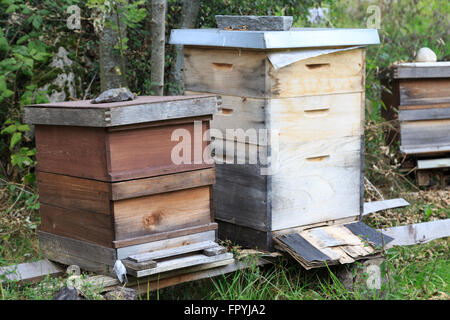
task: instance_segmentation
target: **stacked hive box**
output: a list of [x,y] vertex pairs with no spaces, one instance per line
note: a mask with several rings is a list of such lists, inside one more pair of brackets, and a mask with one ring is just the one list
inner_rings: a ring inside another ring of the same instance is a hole
[[[419,169],[429,169],[450,167],[450,160],[448,156],[450,149],[450,62],[431,62],[429,63],[403,63],[393,66],[383,74],[382,82],[388,90],[383,90],[382,96],[386,109],[382,110],[384,117],[388,120],[398,119],[400,127],[400,152],[418,160],[417,164]],[[426,172],[418,171],[418,184],[427,186],[429,182],[429,176]],[[388,135],[389,142],[398,137],[391,131]]]
[[[273,236],[296,228],[330,223],[357,220],[361,212],[363,196],[363,136],[365,88],[365,45],[379,43],[377,30],[319,29],[303,29],[287,31],[228,31],[214,29],[210,30],[172,30],[171,43],[184,45],[185,87],[188,93],[219,93],[223,100],[222,112],[215,117],[211,127],[220,130],[212,134],[214,141],[217,179],[214,189],[214,207],[219,226],[219,237],[231,239],[247,246],[273,250]],[[260,136],[248,135],[245,141],[226,135],[227,129],[269,129],[268,142]],[[275,67],[274,61],[290,60],[284,67]],[[255,164],[248,163],[257,152],[261,161]],[[246,150],[245,158],[234,152],[240,147]],[[261,174],[264,167],[274,167],[273,173]],[[307,58],[295,58],[296,54]]]
[[[29,106],[25,108],[25,121],[35,125],[37,153],[37,177],[41,206],[40,246],[45,257],[66,264],[77,264],[87,270],[98,271],[113,266],[116,259],[123,259],[143,252],[159,250],[205,241],[215,241],[217,226],[214,222],[211,201],[211,189],[215,179],[214,164],[204,151],[210,142],[203,140],[203,134],[209,127],[212,116],[217,110],[217,97],[209,95],[186,97],[141,97],[133,101],[114,103],[92,104],[88,101],[76,101]],[[191,163],[175,164],[171,158],[172,150],[179,142],[171,136],[176,129],[183,129],[201,144],[201,160],[196,158],[194,141],[188,143],[192,148]]]

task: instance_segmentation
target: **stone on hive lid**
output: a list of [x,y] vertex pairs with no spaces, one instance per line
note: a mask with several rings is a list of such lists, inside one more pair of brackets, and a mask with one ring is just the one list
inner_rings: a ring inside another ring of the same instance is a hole
[[415,60],[417,62],[435,62],[437,61],[437,57],[435,53],[429,48],[425,47],[418,50]]
[[91,103],[96,104],[103,103],[120,102],[125,101],[134,100],[138,97],[126,88],[114,88],[116,89],[111,89],[107,90],[102,93],[95,99],[91,101]]
[[215,18],[219,29],[245,30],[252,31],[286,31],[290,29],[292,25],[293,21],[293,16],[244,16],[222,15],[216,15]]

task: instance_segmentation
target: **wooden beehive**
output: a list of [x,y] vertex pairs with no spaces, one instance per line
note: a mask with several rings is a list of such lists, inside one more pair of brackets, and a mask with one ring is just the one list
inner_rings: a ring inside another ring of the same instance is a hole
[[381,75],[381,80],[384,87],[382,94],[382,99],[386,107],[382,112],[383,117],[395,125],[386,131],[386,138],[388,145],[400,139],[400,151],[407,157],[403,165],[405,170],[411,171],[416,166],[416,182],[421,186],[427,186],[437,181],[444,185],[449,181],[450,177],[446,168],[450,168],[450,62],[418,63],[403,63],[392,66]]
[[[209,93],[220,94],[223,100],[222,112],[215,116],[211,127],[220,131],[213,133],[217,176],[214,192],[215,217],[219,223],[219,237],[232,240],[246,246],[269,250],[275,249],[273,240],[278,235],[313,226],[357,221],[362,210],[363,190],[365,71],[365,45],[379,43],[376,30],[360,30],[300,29],[300,30],[271,32],[206,30],[172,30],[171,44],[184,44],[185,88],[188,94]],[[276,134],[277,146],[266,143],[258,137],[248,135],[244,141],[227,136],[226,129],[266,129]],[[291,53],[308,56],[294,60],[282,67],[275,67],[272,56],[285,54],[287,59]],[[268,160],[268,164],[248,162],[256,153]],[[261,175],[261,168],[279,165],[273,174]],[[243,158],[234,152],[240,147],[247,150]]]
[[434,63],[404,63],[392,66],[388,73],[384,75],[383,83],[389,90],[383,90],[382,97],[387,109],[382,111],[384,116],[387,120],[397,119],[397,109],[400,126],[400,136],[401,142],[400,149],[403,153],[418,155],[422,154],[450,152],[450,62],[436,62]]
[[[217,97],[212,95],[175,97],[140,97],[136,100],[117,103],[92,104],[88,101],[75,101],[27,106],[24,111],[25,122],[35,125],[37,168],[37,183],[39,187],[41,224],[39,235],[42,254],[52,260],[67,264],[77,264],[88,270],[97,271],[114,265],[115,260],[150,251],[160,250],[207,241],[215,241],[217,225],[214,221],[212,206],[212,186],[215,181],[214,165],[206,149],[209,143],[203,139],[203,134],[209,129],[211,117],[218,109]],[[171,158],[172,149],[180,142],[171,136],[177,128],[191,133],[192,161],[187,163],[174,164]],[[199,162],[195,157],[194,139],[199,139],[202,157]]]

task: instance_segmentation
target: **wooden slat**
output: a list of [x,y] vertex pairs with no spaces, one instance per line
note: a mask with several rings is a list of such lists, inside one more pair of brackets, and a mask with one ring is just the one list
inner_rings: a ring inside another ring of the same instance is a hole
[[429,108],[425,109],[402,110],[399,110],[399,121],[408,121],[427,120],[450,119],[450,108]]
[[183,257],[158,262],[157,266],[154,268],[138,271],[127,269],[127,272],[136,277],[142,277],[165,272],[173,270],[178,269],[189,267],[202,264],[211,263],[223,260],[228,260],[234,257],[232,253],[225,253],[223,254],[209,257],[202,254],[198,254],[190,255]]
[[[38,261],[29,263],[25,263],[3,267],[0,267],[0,276],[5,276],[7,280],[25,282],[32,282],[39,281],[48,276],[52,277],[61,275],[65,272],[64,268],[46,259]],[[4,282],[3,277],[0,277],[0,283]]]
[[212,241],[204,241],[206,242],[194,243],[196,244],[185,245],[169,249],[161,250],[150,252],[148,252],[136,255],[129,256],[128,259],[137,262],[142,262],[150,260],[155,260],[174,256],[193,252],[200,251],[205,249],[218,246],[218,244]]
[[272,233],[269,231],[262,231],[252,228],[239,225],[231,222],[227,222],[217,219],[219,226],[218,232],[220,240],[230,240],[234,244],[242,246],[248,248],[253,248],[259,250],[268,251],[272,251],[274,250],[272,238]]
[[400,122],[401,134],[401,149],[404,153],[407,149],[418,150],[424,148],[424,152],[445,151],[450,145],[450,119],[444,120],[413,121]]
[[215,114],[218,110],[217,97],[210,95],[186,97],[188,96],[173,97],[140,97],[136,100],[119,103],[92,104],[88,101],[77,101],[29,106],[24,109],[24,122],[33,124],[48,125],[80,126],[87,127],[102,127],[119,126],[131,124],[190,117]]
[[217,182],[213,187],[213,199],[216,219],[252,228],[263,231],[267,230],[270,225],[270,216],[267,210],[267,176],[260,174],[261,167],[257,165],[219,164],[216,167]]
[[427,104],[435,104],[450,103],[450,78],[444,79],[415,79],[403,80],[399,82],[400,104],[410,105]]
[[394,74],[394,78],[398,79],[419,78],[450,78],[450,64],[447,62],[435,62],[433,63],[412,63],[400,65],[396,66]]
[[298,142],[328,139],[350,136],[360,136],[363,132],[363,122],[364,118],[362,112],[363,108],[361,93],[354,93],[350,94],[329,95],[282,99],[274,99],[270,100],[270,123],[272,128],[279,130],[280,139],[286,137]]
[[388,247],[419,244],[424,243],[440,238],[449,237],[450,235],[450,219],[443,220],[439,220],[421,223],[396,227],[388,228],[380,230],[385,234],[395,239],[386,246]]
[[426,109],[445,108],[450,108],[450,103],[439,103],[435,104],[426,104],[420,105],[422,104],[416,105],[402,105],[398,106],[398,109],[401,110],[407,110]]
[[37,166],[38,170],[44,172],[55,173],[99,180],[108,181],[108,177],[106,157],[106,133],[104,128],[96,128],[57,126],[38,125],[35,127],[36,145],[36,156],[38,164]]
[[107,215],[84,211],[76,209],[72,209],[62,208],[45,204],[41,204],[40,208],[41,222],[41,230],[45,232],[93,243],[108,247],[112,247],[112,242],[114,239],[112,219]]
[[202,186],[211,185],[215,183],[215,168],[207,169],[191,171],[155,177],[133,180],[122,182],[116,182],[111,184],[112,194],[112,200],[119,200],[150,195],[155,194],[174,191]]
[[[111,132],[108,136],[108,155],[110,159],[109,170],[112,181],[120,181],[175,173],[213,167],[214,165],[207,161],[211,161],[208,152],[205,159],[203,153],[209,142],[203,141],[202,136],[196,136],[194,123],[156,127],[142,128],[131,130]],[[191,141],[187,141],[186,145],[191,147],[191,155],[189,163],[174,164],[172,157],[172,150],[182,141],[172,141],[173,132],[179,128],[191,136]],[[202,141],[202,145],[201,154],[196,155],[194,151],[195,141]],[[209,121],[202,121],[201,135],[209,129]]]
[[266,68],[269,63],[264,52],[236,49],[197,48],[188,46],[184,46],[184,59],[185,89],[189,91],[214,93],[226,95],[250,97],[266,97]]
[[364,208],[363,215],[365,215],[383,210],[385,210],[400,207],[408,206],[410,205],[408,202],[401,198],[396,198],[398,199],[392,199],[380,201],[376,201],[368,202],[364,203]]
[[38,231],[39,241],[41,250],[45,250],[47,252],[52,251],[56,255],[63,255],[67,254],[88,260],[101,262],[113,266],[117,258],[116,250],[106,247],[83,241],[78,240],[41,231]]
[[269,73],[269,80],[271,84],[271,96],[274,98],[280,98],[319,95],[340,93],[363,92],[365,89],[364,82],[365,62],[364,57],[365,49],[361,48],[359,49],[343,51],[319,56],[304,60],[299,61],[283,68],[275,70],[271,67]]
[[198,233],[201,233],[213,230],[217,230],[217,223],[209,223],[209,224],[179,229],[172,231],[157,233],[138,237],[123,239],[125,240],[115,240],[112,247],[117,248],[133,247],[137,246],[138,247],[147,243],[152,242],[185,236],[187,235],[191,237]]
[[294,139],[283,141],[280,136],[279,161],[279,168],[271,177],[272,195],[272,230],[277,230],[360,215],[360,186],[361,180],[360,137],[347,137],[330,140],[321,140],[304,143],[295,143]]
[[439,159],[433,159],[421,160],[417,160],[417,165],[419,170],[422,169],[442,168],[450,167],[450,158],[443,158]]
[[210,186],[204,186],[191,189],[177,191],[137,198],[115,201],[113,205],[114,209],[115,235],[115,240],[121,240],[181,229],[191,227],[205,225],[211,223],[210,198]]
[[37,182],[39,189],[39,199],[41,203],[67,208],[69,209],[74,208],[108,215],[111,214],[110,201],[110,184],[98,181],[67,176],[59,174],[55,174],[37,171]]

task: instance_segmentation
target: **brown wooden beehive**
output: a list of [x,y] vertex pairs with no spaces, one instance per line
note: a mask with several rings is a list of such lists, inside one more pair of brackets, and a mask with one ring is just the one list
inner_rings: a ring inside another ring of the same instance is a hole
[[[35,125],[37,156],[37,178],[41,207],[40,245],[43,255],[53,260],[67,264],[78,264],[86,269],[95,271],[114,264],[115,260],[145,252],[165,249],[207,241],[215,241],[217,225],[214,221],[211,198],[212,186],[215,181],[215,169],[207,151],[209,141],[203,139],[203,135],[209,128],[209,123],[218,107],[217,97],[213,95],[168,97],[140,97],[136,100],[116,103],[92,104],[88,101],[77,101],[27,106],[24,111],[25,122]],[[172,149],[180,142],[171,136],[176,129],[183,129],[192,135],[191,163],[174,164],[171,158]],[[196,127],[200,129],[201,160],[195,159],[194,140],[198,134]]]

